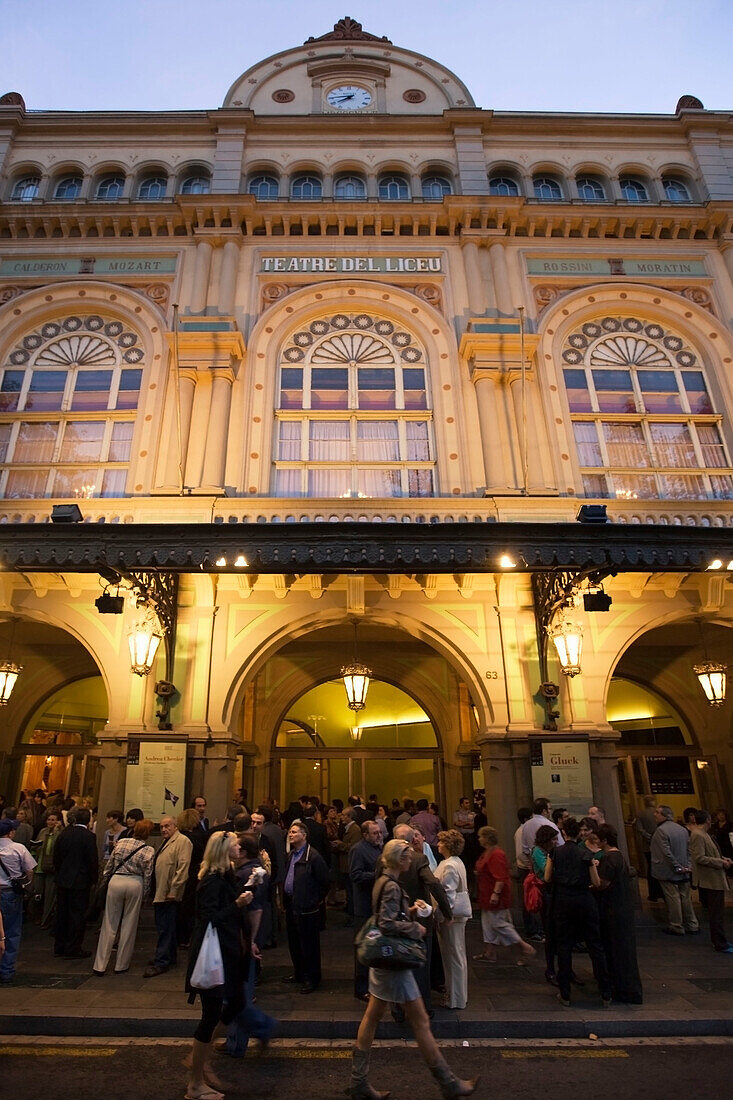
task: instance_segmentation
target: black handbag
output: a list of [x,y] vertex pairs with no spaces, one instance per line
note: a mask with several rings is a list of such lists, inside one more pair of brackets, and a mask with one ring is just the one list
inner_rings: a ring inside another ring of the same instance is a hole
[[[363,966],[395,971],[411,969],[417,969],[425,964],[427,955],[424,939],[416,940],[404,935],[383,933],[379,928],[377,915],[372,914],[357,933],[354,941],[358,960]],[[375,907],[378,914],[384,883]]]

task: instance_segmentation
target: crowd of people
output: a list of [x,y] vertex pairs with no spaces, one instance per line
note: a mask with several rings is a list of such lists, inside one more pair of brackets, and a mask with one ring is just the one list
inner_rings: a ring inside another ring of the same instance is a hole
[[[321,941],[328,909],[340,909],[355,931],[370,917],[384,932],[422,941],[424,951],[415,970],[387,971],[370,968],[354,953],[354,996],[367,1005],[352,1058],[351,1096],[360,1100],[382,1097],[368,1082],[369,1056],[377,1024],[387,1010],[397,1022],[407,1022],[445,1097],[471,1094],[476,1083],[455,1078],[437,1047],[430,1028],[436,992],[441,1007],[461,1010],[469,1003],[465,926],[478,909],[484,947],[473,960],[491,965],[506,955],[522,966],[543,948],[546,979],[563,1007],[570,1006],[573,988],[585,985],[573,968],[573,953],[587,952],[603,1005],[643,1003],[635,940],[636,875],[620,849],[618,831],[597,805],[579,820],[542,797],[519,811],[513,851],[504,852],[481,799],[462,798],[449,823],[427,799],[380,804],[375,796],[325,804],[305,794],[282,812],[271,798],[251,812],[244,790],[219,822],[209,820],[206,799],[200,795],[181,814],[160,819],[160,843],[151,842],[155,826],[138,808],[107,813],[102,837],[96,837],[93,808],[38,791],[0,818],[0,983],[13,981],[24,915],[52,933],[55,955],[68,959],[92,959],[92,950],[84,945],[97,913],[101,921],[91,972],[102,979],[114,954],[116,974],[130,969],[143,903],[152,903],[157,937],[155,953],[143,974],[150,980],[174,967],[182,950],[188,950],[186,989],[201,1000],[202,1017],[195,1033],[187,1095],[194,1100],[219,1100],[209,1061],[211,1051],[242,1058],[252,1037],[267,1047],[277,1022],[255,1007],[254,988],[265,950],[276,945],[283,924],[293,970],[284,980],[308,996],[322,984]],[[733,871],[733,825],[726,812],[687,808],[680,823],[671,808],[649,797],[634,824],[646,862],[649,901],[664,900],[667,934],[680,936],[700,932],[690,890],[697,889],[708,920],[711,944],[720,953],[733,954],[725,933],[725,897]],[[198,988],[191,975],[209,924],[218,931],[225,979],[213,988]],[[518,886],[523,936],[512,918],[513,886]]]

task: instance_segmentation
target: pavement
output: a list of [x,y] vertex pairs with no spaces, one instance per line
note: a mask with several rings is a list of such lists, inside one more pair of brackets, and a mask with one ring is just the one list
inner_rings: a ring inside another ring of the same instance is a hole
[[[733,956],[716,953],[709,944],[705,914],[701,914],[701,934],[675,937],[662,934],[664,909],[646,904],[637,914],[637,950],[644,991],[644,1005],[601,1007],[587,955],[575,955],[574,966],[580,977],[588,979],[585,988],[573,992],[573,1006],[567,1010],[556,1003],[556,990],[545,981],[542,945],[528,966],[518,966],[508,954],[495,965],[471,960],[481,949],[480,921],[474,919],[468,924],[469,998],[465,1011],[436,1008],[432,1029],[439,1039],[462,1041],[476,1039],[553,1039],[733,1036]],[[178,966],[159,976],[146,979],[141,975],[154,952],[155,934],[151,908],[143,909],[135,953],[129,972],[118,975],[111,969],[101,978],[91,974],[92,960],[55,959],[51,936],[26,921],[17,975],[12,984],[0,986],[0,1035],[26,1035],[190,1038],[200,1011],[188,1005],[183,986],[187,953],[182,951]],[[346,1040],[355,1037],[364,1007],[353,995],[352,941],[354,932],[341,911],[328,911],[328,928],[322,935],[323,982],[318,991],[306,997],[281,981],[291,970],[283,931],[278,948],[264,952],[263,972],[257,988],[257,1006],[278,1019],[283,1039]],[[379,1039],[404,1040],[410,1033],[387,1017],[380,1025]],[[96,930],[88,929],[84,946],[96,949]],[[733,939],[733,908],[727,910],[729,939]]]

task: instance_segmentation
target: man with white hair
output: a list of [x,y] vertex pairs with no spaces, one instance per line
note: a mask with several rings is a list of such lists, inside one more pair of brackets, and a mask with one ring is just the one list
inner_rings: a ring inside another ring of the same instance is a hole
[[193,847],[191,840],[178,830],[175,819],[165,815],[159,822],[163,843],[156,853],[153,868],[153,881],[151,885],[153,896],[153,906],[158,937],[154,960],[144,972],[144,977],[156,976],[165,972],[177,962],[177,919],[178,909],[186,886]]
[[663,893],[667,912],[668,926],[663,931],[670,935],[696,934],[700,931],[691,901],[690,888],[691,861],[689,849],[689,834],[686,828],[675,823],[673,809],[667,805],[660,805],[653,810],[657,826],[651,838],[650,847],[652,875],[658,880]]

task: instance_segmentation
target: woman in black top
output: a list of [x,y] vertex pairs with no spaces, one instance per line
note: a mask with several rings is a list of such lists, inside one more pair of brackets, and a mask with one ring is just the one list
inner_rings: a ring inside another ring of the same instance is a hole
[[[244,1006],[243,989],[250,949],[249,920],[246,908],[253,899],[252,891],[239,892],[241,888],[232,868],[232,860],[238,856],[239,843],[236,834],[220,830],[210,837],[202,860],[196,897],[195,923],[191,944],[185,987],[191,1004],[198,992],[201,1000],[202,1016],[194,1034],[191,1068],[185,1100],[223,1100],[223,1094],[206,1084],[207,1062],[215,1032],[222,1033]],[[208,990],[193,988],[190,980],[209,922],[218,933],[224,969],[224,985]]]
[[596,827],[603,853],[603,861],[593,858],[590,867],[591,882],[598,892],[601,935],[610,975],[613,1000],[629,1004],[643,1004],[642,988],[637,961],[633,897],[628,866],[624,857],[617,847],[618,838],[616,830],[608,823]]

